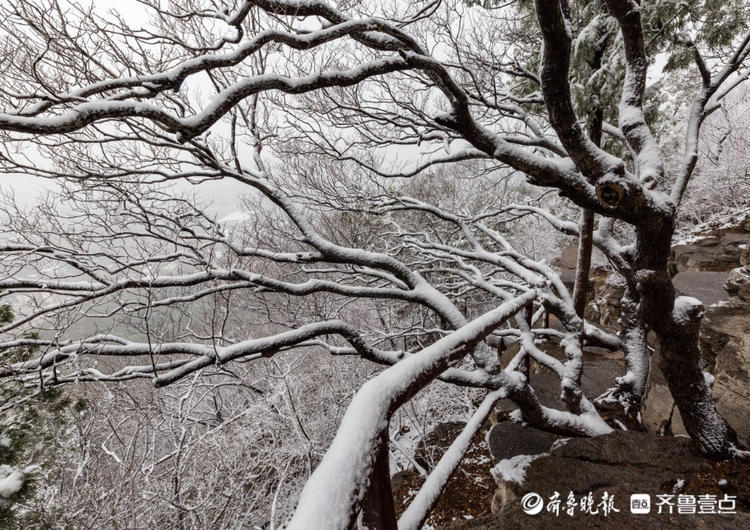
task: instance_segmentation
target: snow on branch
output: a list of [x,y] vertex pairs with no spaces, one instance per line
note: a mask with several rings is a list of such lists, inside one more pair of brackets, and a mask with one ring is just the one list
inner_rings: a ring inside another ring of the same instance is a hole
[[445,452],[416,495],[399,519],[398,524],[399,530],[419,530],[437,502],[443,489],[466,453],[474,437],[490,413],[496,402],[507,395],[504,388],[488,394],[467,423],[462,431],[451,444]]
[[607,7],[619,23],[625,48],[626,72],[619,112],[619,125],[635,152],[639,179],[649,188],[655,187],[657,183],[663,183],[664,171],[662,156],[659,147],[652,135],[643,113],[643,101],[648,67],[640,8],[635,1],[606,0]]
[[377,453],[383,432],[387,430],[390,414],[448,367],[449,363],[464,356],[471,347],[534,299],[537,293],[531,291],[511,300],[437,341],[417,354],[384,371],[361,387],[350,404],[334,439],[318,467],[305,485],[297,508],[289,525],[290,529],[350,528],[370,481],[374,457]]

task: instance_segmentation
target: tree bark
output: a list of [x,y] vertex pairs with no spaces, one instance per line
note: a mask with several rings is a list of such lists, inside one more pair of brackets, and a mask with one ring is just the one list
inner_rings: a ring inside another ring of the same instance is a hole
[[[686,429],[693,441],[703,454],[711,458],[723,459],[731,456],[731,451],[738,443],[736,434],[719,412],[713,399],[711,387],[701,369],[701,353],[698,346],[698,331],[702,315],[697,315],[688,322],[673,322],[671,331],[658,333],[661,345],[661,356],[660,367],[666,379],[672,396],[679,410]],[[679,307],[679,302],[684,302],[684,298],[680,297],[675,311],[679,312],[685,309]]]
[[[519,367],[520,372],[525,376],[528,384],[530,384],[530,356],[527,351]],[[524,309],[523,313],[523,317],[528,325],[532,328],[533,322],[533,303],[529,303]]]
[[388,430],[385,429],[375,461],[370,485],[363,501],[359,521],[359,529],[364,530],[397,530],[397,523],[390,478],[388,437]]
[[622,337],[625,348],[626,375],[618,379],[618,392],[620,400],[627,415],[632,409],[634,413],[638,411],[645,391],[645,387],[650,368],[650,353],[647,341],[647,329],[638,314],[638,306],[631,291],[627,288],[621,300],[621,317]]
[[634,273],[636,301],[642,321],[657,334],[661,350],[660,368],[666,379],[671,394],[681,414],[686,430],[699,450],[706,456],[719,459],[731,456],[732,449],[737,446],[737,435],[720,414],[713,399],[711,388],[702,370],[702,359],[698,341],[700,325],[703,315],[703,306],[697,299],[689,297],[675,297],[675,290],[667,268],[674,223],[672,219],[663,219],[661,223],[654,223],[648,227],[640,227],[637,231]]
[[580,216],[579,229],[580,232],[576,266],[576,271],[573,295],[574,309],[576,313],[579,317],[583,318],[588,295],[589,277],[592,255],[593,246],[594,212],[588,209],[583,209]]
[[[584,208],[581,213],[579,225],[579,243],[576,266],[576,273],[573,296],[574,310],[583,319],[586,305],[589,283],[589,277],[593,248],[593,236],[595,215],[592,210]],[[588,136],[597,147],[601,146],[603,126],[603,111],[601,105],[597,104],[590,116],[588,122]],[[601,43],[588,65],[596,72],[600,70],[605,44]],[[595,8],[597,12],[601,12],[601,2],[597,1]]]

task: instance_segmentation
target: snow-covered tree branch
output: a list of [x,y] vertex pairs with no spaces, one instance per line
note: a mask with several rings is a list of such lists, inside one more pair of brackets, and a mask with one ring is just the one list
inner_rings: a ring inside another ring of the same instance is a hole
[[[701,126],[747,78],[750,37],[743,23],[719,39],[698,14],[711,8],[689,1],[692,19],[678,10],[664,27],[657,2],[614,1],[592,2],[542,1],[490,8],[459,1],[329,3],[323,0],[141,1],[143,21],[60,0],[22,0],[1,8],[0,162],[3,172],[47,183],[48,195],[32,207],[5,193],[1,202],[0,295],[13,309],[12,318],[0,319],[0,380],[15,390],[0,405],[7,412],[50,389],[70,385],[147,381],[158,387],[188,389],[178,401],[183,405],[203,377],[216,387],[272,365],[268,380],[288,382],[280,364],[289,356],[363,359],[369,372],[351,399],[327,450],[316,455],[288,385],[282,389],[287,419],[306,446],[306,482],[289,528],[350,528],[358,518],[362,526],[416,528],[422,523],[488,412],[500,396],[516,403],[513,418],[545,430],[576,436],[598,436],[630,422],[636,425],[650,365],[652,332],[661,350],[661,367],[690,436],[702,453],[724,459],[737,451],[736,435],[716,408],[701,367],[698,331],[703,311],[699,301],[677,296],[668,269],[670,246],[682,204],[700,157]],[[413,507],[397,522],[389,483],[390,423],[399,408],[436,381],[489,392],[467,428],[431,475]],[[551,263],[550,246],[567,235],[598,249],[625,284],[619,335],[601,328],[583,312],[591,253],[579,260],[575,292]],[[689,47],[690,61],[674,68],[698,69],[678,162],[664,155],[658,124],[660,108],[649,107],[654,56]],[[625,351],[623,373],[603,396],[586,396],[582,387],[585,347]],[[228,182],[246,194],[234,216],[218,215],[201,185]],[[531,361],[557,376],[564,409],[548,408],[536,398]],[[290,457],[274,469],[272,527],[285,473],[300,464]],[[180,418],[182,433],[175,456],[198,444]],[[107,455],[121,463],[109,439],[100,442]],[[190,512],[176,487],[173,503]],[[601,415],[604,407],[617,408],[614,419]]]

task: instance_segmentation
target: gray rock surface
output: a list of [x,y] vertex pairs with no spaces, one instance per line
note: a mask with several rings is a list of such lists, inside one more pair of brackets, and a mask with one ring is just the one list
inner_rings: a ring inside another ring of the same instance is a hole
[[740,266],[744,248],[748,241],[748,234],[739,228],[720,232],[713,235],[709,235],[692,242],[674,245],[672,249],[672,256],[671,265],[674,274],[685,271],[725,271]]
[[726,286],[728,292],[731,296],[720,304],[713,305],[707,310],[701,333],[702,350],[709,369],[715,376],[713,390],[718,409],[737,432],[741,442],[750,446],[750,366],[750,268],[736,268],[730,273]]
[[729,272],[725,271],[685,271],[679,273],[673,277],[673,283],[678,295],[690,296],[698,299],[707,307],[724,299],[727,295],[724,285],[729,276]]
[[[507,500],[493,516],[453,526],[463,528],[630,528],[634,526],[644,528],[748,528],[750,524],[746,483],[747,463],[741,473],[725,464],[719,464],[706,460],[694,453],[688,439],[679,437],[664,437],[645,433],[619,431],[595,438],[575,438],[549,451],[549,455],[541,457],[531,462],[526,469],[523,485],[505,484]],[[704,515],[665,514],[658,515],[655,507],[657,494],[711,495],[729,494],[738,496],[735,515],[708,514]],[[572,517],[563,512],[557,516],[544,510],[539,515],[528,515],[522,510],[520,500],[528,492],[534,492],[542,496],[546,503],[555,492],[559,492],[563,506],[571,491],[577,500],[590,492],[596,504],[600,502],[604,493],[613,496],[613,505],[620,512],[611,512],[606,518],[600,508],[598,514],[582,514],[577,509]],[[652,499],[652,513],[648,515],[635,515],[630,513],[629,502],[632,493],[649,493]],[[720,479],[726,480],[726,486],[717,485]]]
[[[688,243],[673,246],[671,268],[676,273],[673,280],[678,293],[699,298],[707,309],[701,329],[701,343],[705,370],[715,376],[713,391],[718,409],[738,433],[741,442],[750,445],[750,322],[750,214],[732,224],[716,229]],[[673,401],[658,366],[658,350],[652,359],[652,367],[642,408],[644,422],[650,431],[657,431],[672,415],[671,430],[675,434],[686,434],[678,411],[673,409]]]
[[[741,443],[750,446],[750,339],[750,271],[746,266],[724,273],[727,279],[723,287],[725,295],[722,300],[708,307],[701,329],[701,345],[705,370],[714,375],[713,393],[718,409],[737,432]],[[652,360],[652,367],[642,408],[644,422],[650,430],[657,431],[668,419],[672,411],[673,401],[667,388],[665,379],[658,368],[658,350]],[[678,411],[674,409],[670,431],[675,434],[686,434]]]
[[553,443],[562,437],[535,428],[510,421],[506,421],[493,426],[488,432],[487,441],[491,457],[495,463],[521,454],[534,455],[546,452],[552,447]]

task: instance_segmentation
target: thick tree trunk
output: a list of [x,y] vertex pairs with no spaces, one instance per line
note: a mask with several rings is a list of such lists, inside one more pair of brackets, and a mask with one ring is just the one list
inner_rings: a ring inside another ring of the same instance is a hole
[[598,398],[597,405],[604,410],[609,410],[630,430],[645,430],[641,415],[641,403],[644,393],[651,365],[650,350],[647,341],[647,330],[635,298],[628,287],[621,300],[620,306],[621,310],[620,323],[625,355],[626,373],[616,379],[617,386]]
[[660,368],[665,376],[672,396],[676,403],[687,431],[698,448],[707,456],[714,458],[725,458],[731,455],[731,448],[737,445],[736,434],[719,413],[713,399],[710,382],[703,373],[701,367],[701,353],[698,346],[698,333],[703,307],[696,299],[685,297],[677,297],[671,326],[661,332],[656,332],[660,339],[661,351]]
[[673,226],[667,219],[656,226],[656,222],[649,230],[638,229],[634,261],[634,275],[637,309],[642,322],[656,333],[661,349],[660,368],[665,376],[670,391],[682,417],[686,430],[699,450],[709,458],[727,458],[737,443],[736,434],[719,413],[713,400],[711,387],[703,373],[698,337],[700,325],[703,315],[703,306],[697,299],[688,297],[675,297],[675,290],[667,269]]
[[636,414],[640,409],[640,404],[643,397],[650,368],[650,352],[647,340],[647,329],[638,313],[638,306],[632,293],[627,288],[621,300],[621,326],[625,352],[626,374],[618,379],[617,397],[627,415]]
[[[584,208],[581,212],[579,224],[579,243],[576,266],[576,273],[573,296],[574,310],[579,317],[584,318],[584,314],[586,305],[589,286],[589,278],[593,249],[593,238],[595,215],[592,210]],[[588,119],[587,134],[596,147],[601,146],[603,130],[603,112],[601,105],[597,104]],[[600,71],[603,54],[606,44],[602,43],[595,52],[589,63],[591,69],[595,72]],[[601,1],[597,1],[595,7],[596,12],[600,13],[602,9]]]

